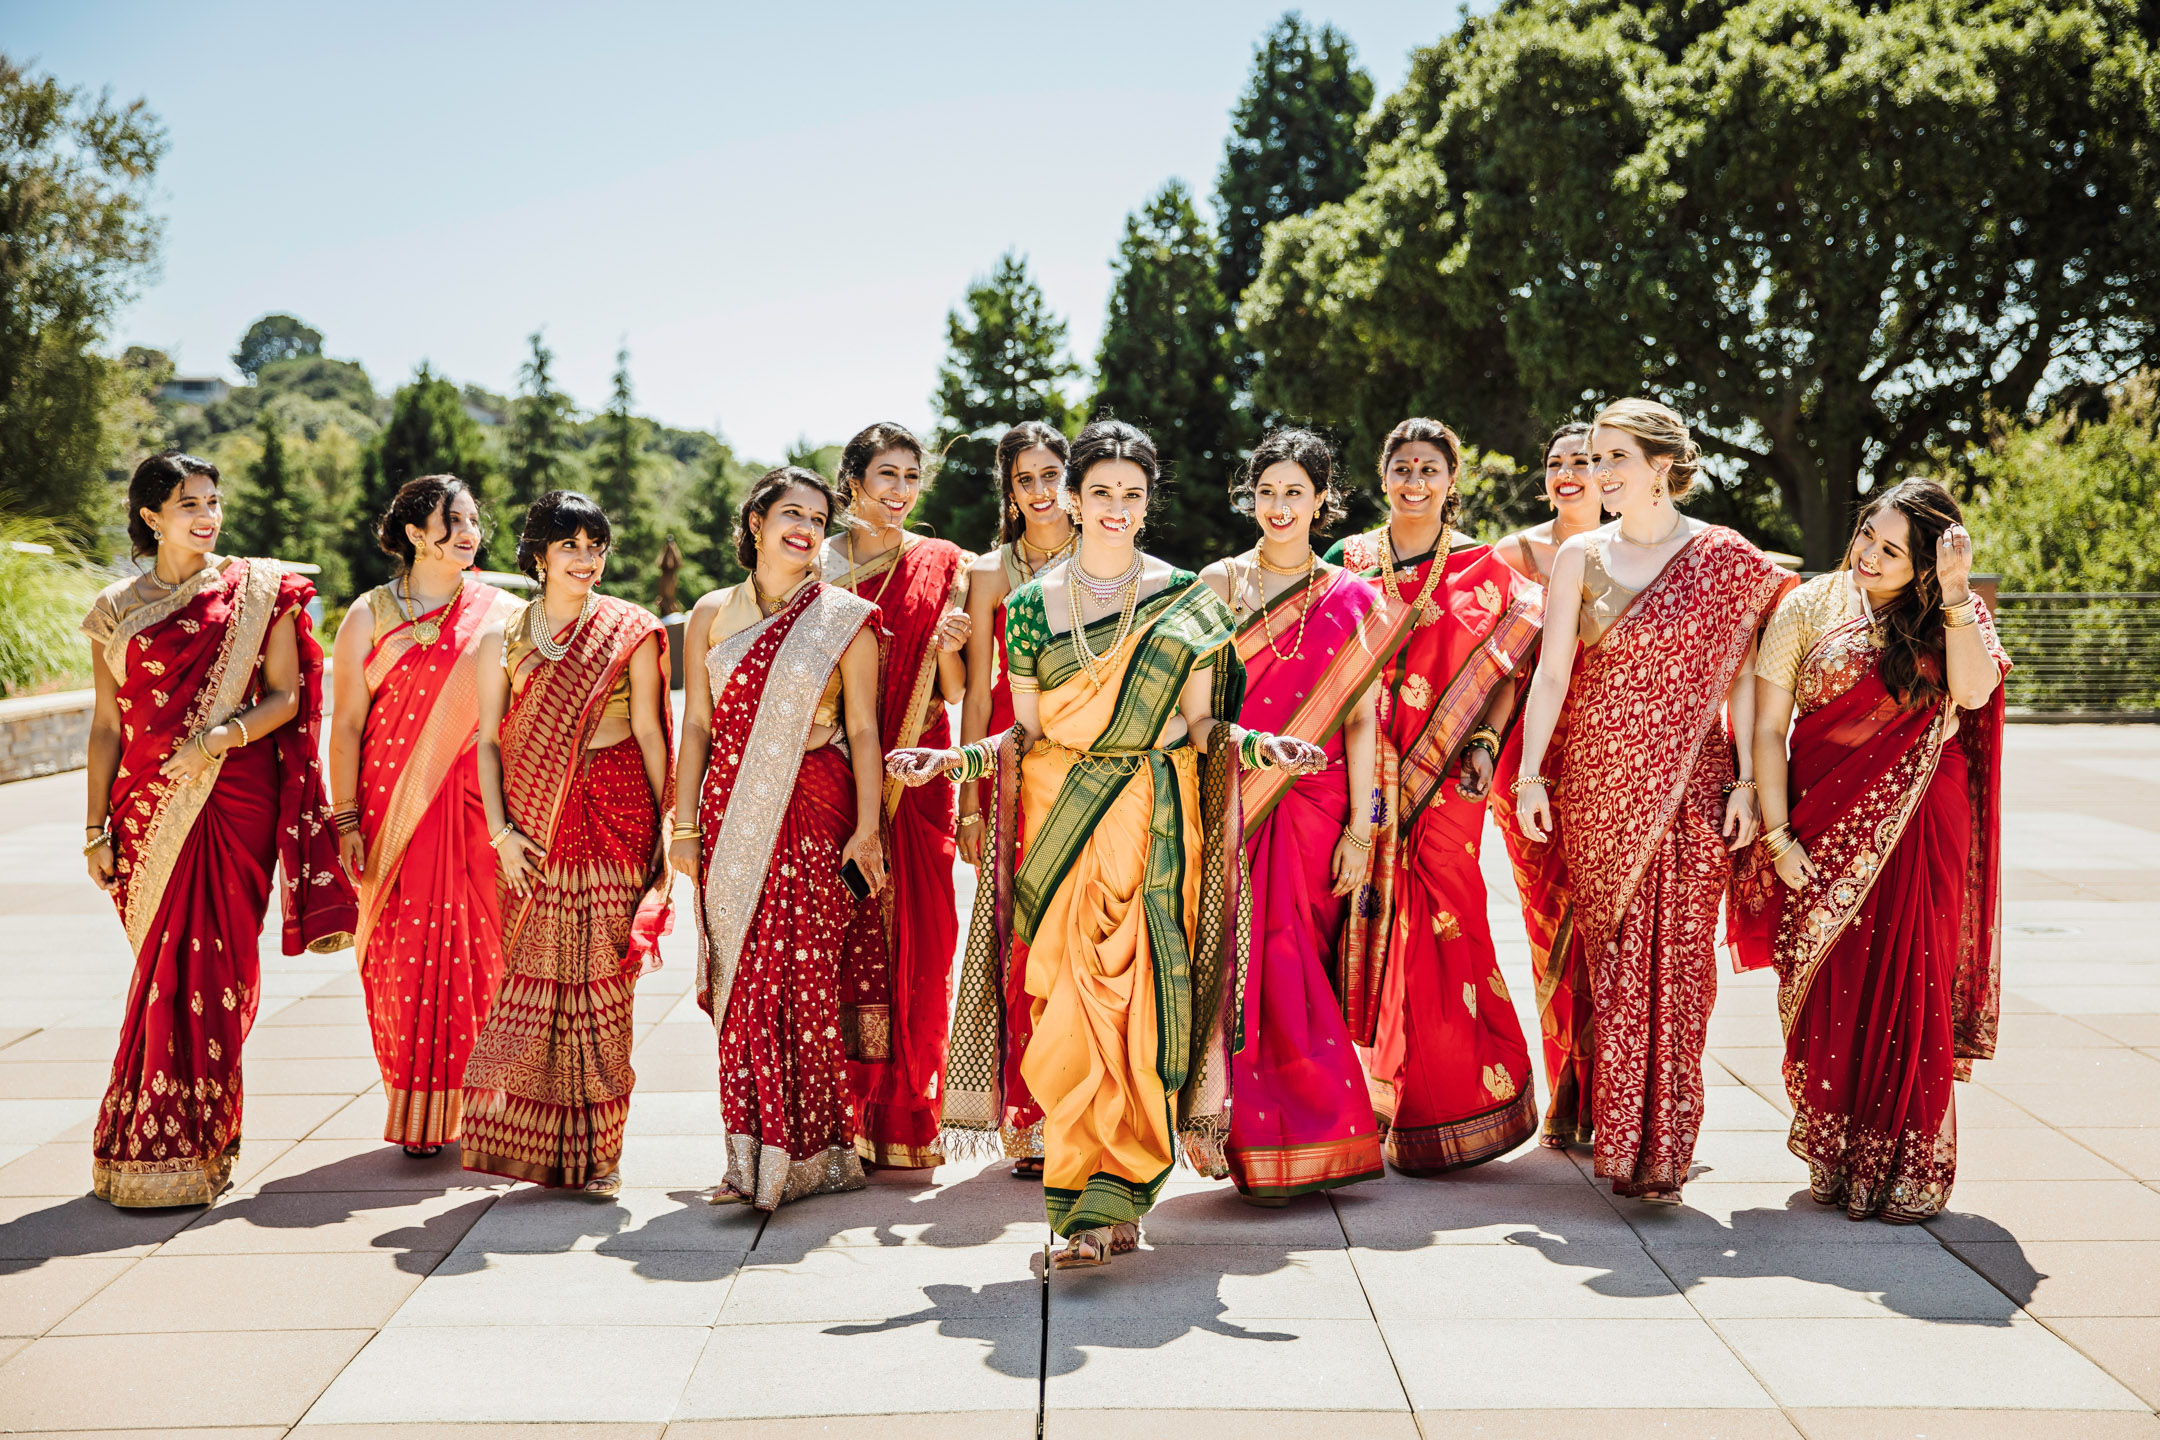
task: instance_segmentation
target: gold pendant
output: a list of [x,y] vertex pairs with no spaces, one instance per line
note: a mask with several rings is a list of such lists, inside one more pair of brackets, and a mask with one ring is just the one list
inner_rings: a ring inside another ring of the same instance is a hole
[[415,622],[412,627],[415,644],[423,648],[429,648],[435,645],[440,635],[440,624],[435,621]]

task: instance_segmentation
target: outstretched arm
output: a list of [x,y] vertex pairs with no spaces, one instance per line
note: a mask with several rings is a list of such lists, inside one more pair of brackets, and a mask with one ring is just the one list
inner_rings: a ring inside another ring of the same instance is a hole
[[1517,818],[1524,834],[1534,841],[1546,841],[1551,835],[1549,788],[1541,768],[1567,697],[1576,651],[1584,566],[1583,538],[1577,536],[1562,545],[1555,559],[1552,581],[1548,587],[1540,653],[1525,712],[1521,774],[1516,799]]

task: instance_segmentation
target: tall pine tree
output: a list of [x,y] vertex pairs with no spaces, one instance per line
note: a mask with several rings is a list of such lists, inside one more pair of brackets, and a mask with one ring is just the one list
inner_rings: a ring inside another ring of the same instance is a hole
[[260,457],[244,471],[236,512],[228,526],[233,548],[241,554],[319,564],[313,551],[320,537],[310,478],[298,472],[288,455],[285,440],[273,416],[267,411],[258,414],[256,428],[261,447]]
[[717,448],[694,468],[683,508],[684,531],[675,536],[686,563],[678,578],[679,593],[687,606],[708,590],[738,582],[745,574],[736,557],[733,530],[737,506],[752,477],[723,438]]
[[1256,53],[1251,80],[1232,113],[1232,127],[1217,185],[1217,211],[1221,228],[1221,289],[1233,306],[1259,272],[1266,225],[1348,197],[1363,181],[1365,160],[1357,132],[1375,97],[1372,77],[1357,67],[1351,42],[1330,24],[1312,30],[1298,13],[1291,10],[1267,33]]
[[524,513],[535,498],[554,489],[574,488],[575,467],[571,454],[575,410],[568,396],[556,388],[552,368],[555,354],[544,344],[541,332],[535,331],[529,338],[529,356],[518,372],[519,392],[513,402],[506,432],[508,513],[502,522],[514,533],[521,529]]
[[1143,210],[1128,216],[1115,267],[1107,318],[1098,358],[1093,415],[1129,421],[1148,431],[1158,447],[1166,482],[1158,491],[1143,545],[1149,551],[1191,570],[1253,543],[1252,524],[1232,509],[1227,495],[1250,427],[1236,407],[1235,342],[1230,307],[1217,283],[1215,239],[1196,211],[1185,183],[1172,179]]
[[601,438],[591,461],[593,496],[610,519],[613,535],[605,582],[607,590],[649,606],[655,599],[660,542],[654,530],[651,500],[640,474],[644,423],[631,412],[632,395],[627,348],[620,348],[612,381],[609,404],[601,419]]
[[989,277],[971,282],[962,307],[947,313],[949,355],[941,366],[933,399],[939,418],[932,445],[944,453],[936,480],[917,513],[925,528],[972,549],[995,546],[999,527],[999,502],[994,446],[1001,431],[1024,420],[1043,420],[1070,431],[1074,415],[1060,386],[1079,371],[1065,352],[1066,324],[1052,313],[1021,256],[1008,252],[998,260]]
[[[399,389],[393,399],[391,417],[363,457],[359,516],[343,533],[354,586],[364,589],[389,579],[391,562],[376,545],[376,525],[400,486],[411,479],[430,474],[454,474],[474,486],[481,496],[483,514],[500,514],[501,484],[490,461],[478,426],[467,413],[457,385],[438,376],[423,361],[411,383]],[[515,541],[492,533],[482,552],[482,564],[507,564]]]

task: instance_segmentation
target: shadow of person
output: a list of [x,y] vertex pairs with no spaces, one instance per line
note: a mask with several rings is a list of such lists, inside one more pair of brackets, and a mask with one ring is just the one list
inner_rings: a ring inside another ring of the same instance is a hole
[[[982,1363],[1003,1374],[1025,1379],[1038,1378],[1040,1353],[1040,1279],[991,1282],[982,1286],[933,1284],[922,1287],[927,1304],[921,1309],[874,1322],[853,1322],[826,1327],[822,1333],[838,1337],[857,1337],[887,1333],[926,1324],[935,1325],[940,1338],[977,1341],[990,1347]],[[1034,1254],[1029,1268],[1039,1277],[1042,1253]],[[1015,1323],[1020,1316],[1035,1323]]]

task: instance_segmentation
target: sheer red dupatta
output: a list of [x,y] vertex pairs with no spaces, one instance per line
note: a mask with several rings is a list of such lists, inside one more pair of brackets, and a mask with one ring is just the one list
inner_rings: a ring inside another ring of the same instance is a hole
[[[1779,973],[1781,1023],[1790,1034],[1818,970],[1868,898],[1886,857],[1900,843],[1933,778],[1953,713],[1968,770],[1972,823],[1964,842],[1964,892],[1951,1000],[1953,1035],[1961,1075],[1969,1061],[1993,1056],[2000,1010],[2000,746],[2005,702],[2001,685],[1978,711],[1954,711],[1947,701],[1903,710],[1881,682],[1878,651],[1864,616],[1825,633],[1802,662],[1797,701],[1802,712],[1790,738],[1790,824],[1820,873],[1802,891],[1787,890],[1761,846],[1750,847],[1734,879],[1736,945],[1746,966],[1774,965]],[[1983,605],[1978,620],[1990,653],[2006,675],[2010,665]]]

